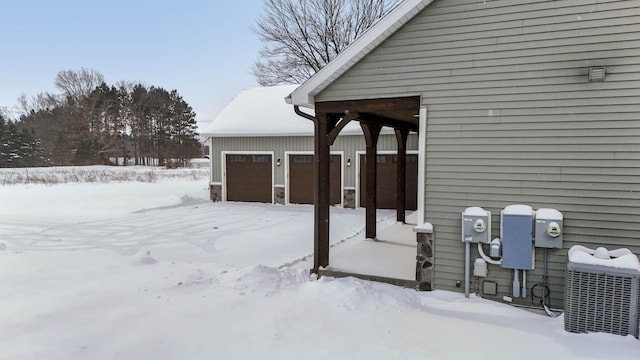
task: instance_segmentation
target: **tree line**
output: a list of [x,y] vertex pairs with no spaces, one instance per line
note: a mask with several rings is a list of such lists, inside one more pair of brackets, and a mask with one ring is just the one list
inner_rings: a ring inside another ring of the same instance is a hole
[[63,165],[127,165],[131,164],[140,165],[181,166],[190,158],[199,156],[201,152],[194,111],[175,90],[168,91],[160,87],[122,82],[116,85],[108,85],[101,74],[84,68],[79,71],[62,71],[56,76],[55,85],[61,92],[57,94],[44,93],[28,98],[24,94],[17,100],[23,113],[17,121],[8,121],[2,117],[0,130],[3,141],[0,150],[0,167]]

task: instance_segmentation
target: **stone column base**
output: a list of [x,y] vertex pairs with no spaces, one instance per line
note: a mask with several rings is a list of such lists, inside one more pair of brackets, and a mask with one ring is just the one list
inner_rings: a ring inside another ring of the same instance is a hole
[[432,291],[432,286],[431,288],[433,273],[433,250],[434,240],[432,224],[426,223],[417,227],[413,229],[415,230],[417,237],[416,273],[417,290],[424,291]]
[[220,201],[222,201],[222,189],[220,184],[215,184],[217,185],[210,185],[210,199],[215,202]]

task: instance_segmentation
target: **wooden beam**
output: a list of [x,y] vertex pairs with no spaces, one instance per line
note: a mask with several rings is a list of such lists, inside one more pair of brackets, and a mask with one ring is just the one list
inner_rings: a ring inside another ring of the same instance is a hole
[[394,128],[406,128],[411,131],[416,132],[418,131],[418,123],[411,123],[400,121],[384,116],[376,114],[369,113],[365,113],[361,112],[359,117],[365,118],[370,121],[374,121],[378,123],[383,126]]
[[376,239],[376,220],[377,198],[376,189],[377,191],[377,142],[382,126],[376,122],[364,120],[360,122],[364,134],[366,146],[366,172],[365,176],[366,182],[365,198],[366,216],[366,238],[372,239]]
[[408,97],[380,98],[373,99],[353,100],[329,101],[315,103],[315,109],[316,113],[321,112],[337,114],[343,114],[350,112],[370,113],[392,119],[414,124],[417,126],[418,122],[417,114],[418,116],[420,105],[420,96],[410,96]]
[[403,223],[405,222],[406,200],[406,147],[409,130],[406,128],[397,128],[394,129],[396,136],[398,153],[397,156],[397,161],[396,165],[397,169],[396,198],[397,221]]
[[357,100],[343,100],[337,101],[315,102],[315,108],[316,112],[338,113],[353,112],[391,113],[395,111],[404,113],[409,111],[414,112],[410,115],[416,115],[419,110],[420,104],[420,96],[411,96],[409,97],[381,98]]
[[329,130],[329,119],[326,113],[316,113],[316,121],[314,121],[314,149],[315,151],[314,162],[314,262],[312,272],[317,273],[320,267],[327,267],[329,264],[329,217],[330,195],[330,150],[327,138]]
[[346,113],[333,129],[329,132],[328,137],[328,142],[332,146],[340,132],[347,124],[353,120],[358,118],[360,114],[356,113],[348,113],[347,115]]

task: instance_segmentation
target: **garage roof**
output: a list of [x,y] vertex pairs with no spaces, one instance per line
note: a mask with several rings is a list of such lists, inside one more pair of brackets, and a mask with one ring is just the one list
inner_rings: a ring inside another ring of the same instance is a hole
[[[244,90],[237,95],[209,125],[202,134],[209,137],[221,137],[304,136],[313,136],[314,130],[312,122],[295,114],[293,107],[285,102],[284,98],[300,85],[286,85],[281,86],[251,88]],[[356,121],[344,128],[341,134],[362,134],[362,131]],[[313,115],[313,111],[308,112]]]

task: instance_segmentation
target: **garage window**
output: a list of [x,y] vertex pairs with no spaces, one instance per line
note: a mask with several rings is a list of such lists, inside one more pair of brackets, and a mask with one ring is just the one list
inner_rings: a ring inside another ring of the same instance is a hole
[[242,163],[246,162],[246,155],[229,155],[228,158],[230,162],[237,163]]
[[256,163],[270,163],[271,161],[271,156],[269,155],[253,155],[252,158],[253,162]]
[[[411,154],[407,154],[406,157],[406,163],[409,164],[413,164],[417,163],[417,155]],[[392,161],[394,164],[398,162],[398,155],[394,155]]]
[[376,158],[376,162],[379,164],[385,164],[387,161],[387,156],[385,155],[377,155]]
[[311,163],[313,160],[313,155],[294,155],[293,158],[293,162],[296,163]]

